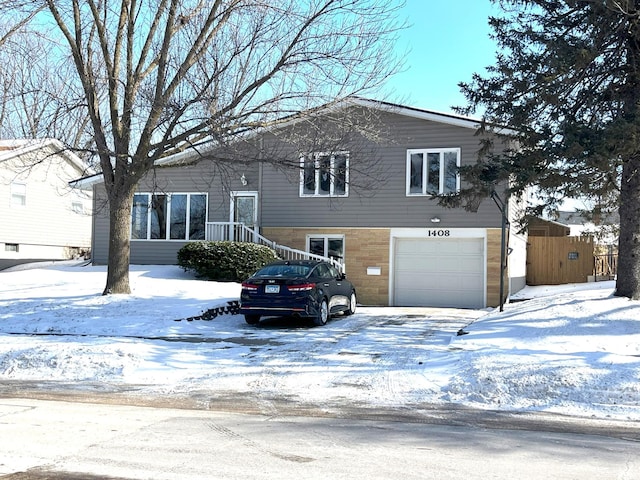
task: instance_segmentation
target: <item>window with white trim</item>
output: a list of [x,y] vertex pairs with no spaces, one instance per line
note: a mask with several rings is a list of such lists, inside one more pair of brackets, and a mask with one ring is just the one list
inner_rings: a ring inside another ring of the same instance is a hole
[[10,186],[11,200],[11,206],[22,207],[26,206],[26,184],[22,183],[12,182]]
[[407,150],[406,169],[406,196],[422,196],[429,195],[450,194],[458,192],[460,188],[460,180],[457,169],[460,165],[460,148],[449,148],[445,149],[413,149]]
[[138,193],[134,195],[131,219],[131,239],[136,240],[203,240],[205,236],[205,227],[207,215],[207,194],[199,193],[183,193],[161,194]]
[[18,253],[19,251],[19,246],[18,244],[10,243],[5,243],[5,251],[8,252]]
[[85,214],[84,205],[81,201],[72,201],[72,205],[71,208],[74,213],[79,214]]
[[348,197],[349,170],[349,156],[348,152],[340,152],[336,153],[317,153],[301,157],[300,162],[300,197],[320,197],[324,196],[335,197]]
[[308,235],[306,243],[307,251],[313,254],[335,259],[344,264],[344,235],[324,235],[320,234],[318,235]]

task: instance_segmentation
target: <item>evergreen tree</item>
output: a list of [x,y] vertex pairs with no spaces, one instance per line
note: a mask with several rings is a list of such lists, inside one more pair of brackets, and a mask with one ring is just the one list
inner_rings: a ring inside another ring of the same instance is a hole
[[510,179],[513,193],[533,185],[543,201],[528,212],[534,214],[555,209],[564,198],[586,198],[592,201],[596,209],[605,212],[615,204],[620,216],[619,261],[616,295],[640,300],[640,0],[491,0],[500,6],[500,14],[489,19],[498,48],[495,65],[488,67],[484,74],[474,74],[472,82],[460,84],[470,106],[458,110],[463,113],[482,112],[484,129],[496,130],[495,124],[508,128],[514,136],[514,148],[498,155],[489,143],[484,145],[488,160],[461,171],[468,184],[459,198],[450,201],[472,205],[479,195],[489,194],[497,183]]

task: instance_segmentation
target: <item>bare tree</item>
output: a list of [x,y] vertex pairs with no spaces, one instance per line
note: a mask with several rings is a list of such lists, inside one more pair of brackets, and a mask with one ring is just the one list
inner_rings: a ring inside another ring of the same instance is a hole
[[[223,144],[250,129],[272,125],[279,117],[338,98],[363,92],[379,86],[399,65],[393,54],[393,42],[399,25],[394,18],[399,5],[385,0],[125,0],[116,3],[105,0],[44,0],[45,10],[39,14],[40,25],[56,25],[64,40],[58,44],[60,58],[71,54],[81,86],[95,144],[93,152],[99,159],[109,204],[110,233],[107,281],[104,293],[129,293],[130,214],[133,196],[140,179],[153,168],[154,162],[163,156],[181,151],[202,140]],[[39,7],[43,1],[0,1],[2,9]]]
[[44,7],[44,5],[37,6],[36,8],[27,8],[25,12],[21,5],[15,4],[11,5],[16,14],[16,21],[0,26],[0,48],[8,41],[8,39],[18,32],[31,21],[33,17],[39,13]]
[[3,60],[0,70],[0,138],[41,138],[46,137],[59,139],[72,148],[81,150],[90,147],[92,138],[88,129],[89,125],[84,96],[77,82],[68,80],[76,78],[75,69],[69,58],[60,58],[52,48],[50,41],[27,28],[15,31],[0,47]]

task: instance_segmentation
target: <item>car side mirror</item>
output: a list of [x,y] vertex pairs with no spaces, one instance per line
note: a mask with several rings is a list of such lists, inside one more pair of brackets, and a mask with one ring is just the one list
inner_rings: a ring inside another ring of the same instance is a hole
[[340,273],[339,274],[337,278],[339,280],[345,280],[346,278],[346,274],[342,272]]

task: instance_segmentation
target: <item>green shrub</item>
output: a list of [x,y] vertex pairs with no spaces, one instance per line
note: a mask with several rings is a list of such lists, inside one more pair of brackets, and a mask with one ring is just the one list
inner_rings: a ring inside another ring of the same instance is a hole
[[199,277],[219,281],[230,281],[241,282],[250,276],[261,267],[278,259],[274,250],[266,246],[244,242],[216,241],[208,241],[206,242],[196,242],[188,243],[179,250],[177,255],[178,265],[186,271],[193,271]]

